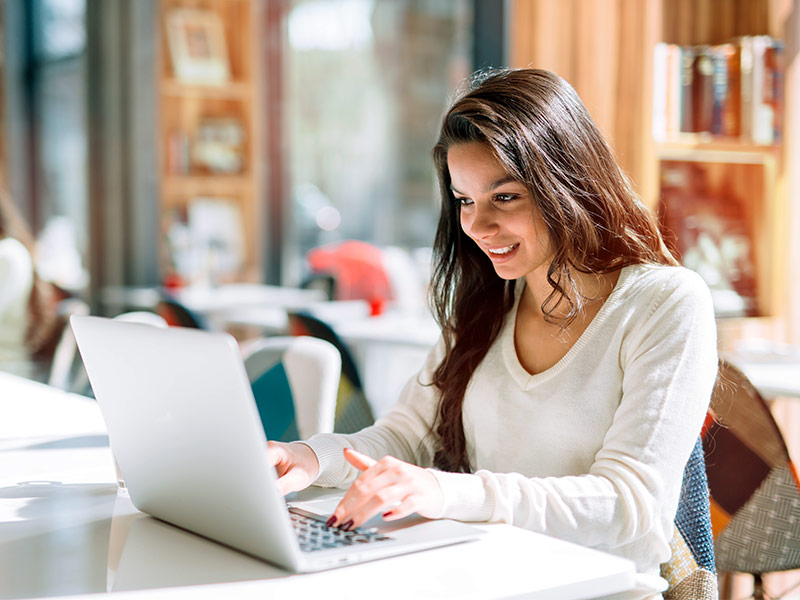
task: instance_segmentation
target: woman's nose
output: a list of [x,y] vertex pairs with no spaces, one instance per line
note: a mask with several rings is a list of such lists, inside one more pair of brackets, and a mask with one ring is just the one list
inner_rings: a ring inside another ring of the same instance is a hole
[[490,236],[496,232],[498,225],[491,207],[480,207],[476,204],[465,227],[466,232],[473,238],[480,238]]

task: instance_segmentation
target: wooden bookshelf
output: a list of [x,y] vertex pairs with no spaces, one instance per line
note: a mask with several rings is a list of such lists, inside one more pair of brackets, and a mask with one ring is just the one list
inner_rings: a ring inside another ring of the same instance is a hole
[[653,134],[654,104],[654,50],[659,41],[686,46],[724,44],[740,36],[770,35],[796,51],[800,0],[658,0],[651,2],[628,2],[621,0],[585,3],[578,0],[511,0],[510,65],[552,69],[573,84],[616,152],[621,164],[633,180],[643,201],[654,209],[659,209],[665,167],[684,162],[708,177],[712,190],[723,186],[737,194],[752,242],[757,278],[757,312],[749,318],[719,319],[722,350],[746,336],[761,337],[778,342],[800,343],[800,305],[789,300],[800,295],[796,274],[800,271],[798,249],[789,236],[789,227],[800,216],[800,188],[796,174],[800,161],[800,149],[797,145],[799,80],[796,57],[787,56],[787,66],[794,57],[794,67],[785,69],[783,135],[777,143],[762,146],[741,138],[721,137],[703,133],[684,133],[656,139]]
[[[174,269],[168,239],[169,230],[175,219],[187,218],[194,199],[216,199],[228,206],[235,206],[240,216],[244,246],[243,265],[234,273],[225,273],[224,279],[245,281],[259,279],[261,271],[257,224],[261,222],[259,182],[260,147],[257,140],[259,95],[255,26],[257,8],[255,0],[160,0],[157,27],[160,32],[160,49],[157,68],[159,97],[158,148],[160,175],[160,204],[162,227],[161,268],[162,278]],[[225,76],[209,70],[186,73],[194,65],[192,52],[198,53],[211,66],[224,65]],[[184,28],[176,26],[172,20],[175,13],[187,15]]]

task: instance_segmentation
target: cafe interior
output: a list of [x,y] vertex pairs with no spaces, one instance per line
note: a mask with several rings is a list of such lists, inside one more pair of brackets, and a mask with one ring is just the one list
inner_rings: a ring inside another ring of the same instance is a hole
[[[472,72],[495,67],[538,67],[556,72],[573,85],[606,138],[644,205],[656,213],[669,249],[708,284],[714,302],[719,354],[746,376],[732,401],[762,428],[739,431],[737,418],[716,414],[743,446],[735,465],[708,474],[721,597],[800,598],[800,484],[792,458],[800,459],[800,220],[800,2],[796,0],[4,0],[0,8],[0,185],[14,211],[29,230],[36,273],[48,288],[53,327],[48,342],[28,364],[0,368],[88,399],[94,395],[68,322],[71,315],[91,315],[230,333],[258,375],[291,349],[293,337],[315,337],[336,348],[339,362],[327,409],[305,414],[296,396],[294,439],[322,431],[354,432],[385,414],[441,335],[427,300],[440,199],[431,153],[444,109]],[[764,473],[752,489],[730,481],[747,456],[755,457]],[[768,492],[761,483],[787,467],[795,482]],[[733,504],[714,496],[717,478],[738,490]],[[771,499],[783,507],[764,509],[766,517],[752,516]],[[28,597],[18,590],[2,590],[0,597]],[[736,552],[724,548],[737,530]],[[741,525],[747,515],[762,525]]]

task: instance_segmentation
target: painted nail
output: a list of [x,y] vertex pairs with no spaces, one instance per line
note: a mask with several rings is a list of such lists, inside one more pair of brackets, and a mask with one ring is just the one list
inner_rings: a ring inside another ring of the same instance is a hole
[[394,511],[388,511],[382,514],[384,519],[387,518],[391,517],[394,513]]
[[353,526],[354,522],[351,518],[350,520],[346,521],[341,527],[342,530],[349,531],[352,526]]
[[326,526],[328,527],[332,527],[336,521],[336,517],[332,515],[326,522]]

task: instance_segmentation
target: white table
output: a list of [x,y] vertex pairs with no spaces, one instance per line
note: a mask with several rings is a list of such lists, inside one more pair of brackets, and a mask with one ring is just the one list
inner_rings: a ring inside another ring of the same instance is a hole
[[0,528],[0,598],[63,597],[98,599],[96,593],[129,591],[119,598],[329,598],[487,598],[520,597],[561,599],[588,598],[628,589],[633,583],[633,565],[629,561],[505,525],[483,525],[486,534],[477,541],[309,575],[295,575],[137,512],[123,490],[118,492],[110,451],[98,407],[93,401],[0,372]]
[[760,393],[767,399],[773,399],[778,397],[800,399],[800,357],[793,355],[782,355],[770,353],[725,353],[725,358],[740,368]]

